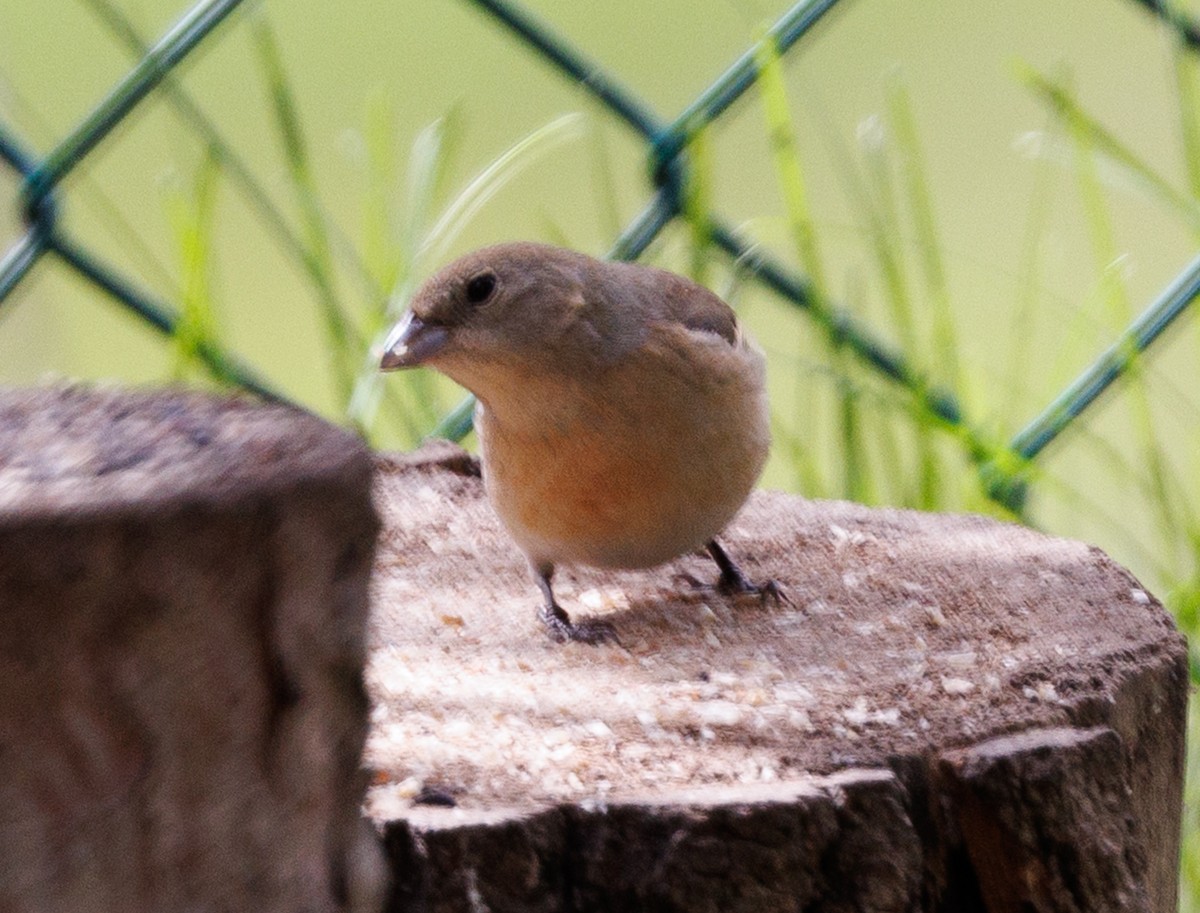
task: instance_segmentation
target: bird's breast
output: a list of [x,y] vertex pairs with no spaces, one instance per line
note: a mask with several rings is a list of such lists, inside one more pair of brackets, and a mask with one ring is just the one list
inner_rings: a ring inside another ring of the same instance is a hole
[[477,415],[487,489],[496,511],[519,545],[535,563],[571,563],[605,567],[650,567],[700,547],[720,532],[745,501],[763,466],[769,441],[761,365],[720,364],[698,378],[656,359],[627,365],[597,377],[555,382],[530,378],[519,404],[486,402]]

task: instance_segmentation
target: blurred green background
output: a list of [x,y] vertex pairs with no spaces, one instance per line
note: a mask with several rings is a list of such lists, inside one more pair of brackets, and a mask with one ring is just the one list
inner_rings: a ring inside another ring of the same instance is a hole
[[[1195,257],[1200,241],[1200,156],[1197,64],[1168,27],[1134,0],[985,3],[955,1],[845,0],[782,59],[782,102],[791,119],[788,143],[773,150],[763,93],[751,89],[692,149],[693,198],[801,273],[813,266],[795,240],[797,219],[809,230],[828,302],[846,308],[932,379],[955,392],[976,435],[999,448],[1049,403]],[[249,2],[176,71],[172,82],[200,109],[314,258],[320,282],[284,247],[190,116],[158,89],[70,175],[61,189],[63,223],[74,237],[155,296],[192,315],[190,330],[235,352],[279,392],[339,422],[353,417],[378,447],[410,446],[463,396],[431,377],[390,378],[380,407],[350,405],[336,365],[350,365],[361,393],[372,386],[370,349],[414,282],[457,254],[492,241],[534,237],[602,255],[652,196],[645,142],[466,0],[303,4]],[[644,259],[699,276],[731,299],[769,355],[777,445],[763,484],[819,496],[1009,515],[986,496],[961,436],[937,428],[906,393],[854,359],[804,313],[746,280],[703,246],[703,232],[681,220],[654,243]],[[1200,330],[1189,312],[1110,393],[1030,466],[1026,522],[1100,545],[1142,578],[1194,634],[1200,595]],[[117,33],[130,25],[147,41],[161,35],[187,8],[175,0],[6,0],[0,7],[0,121],[38,155],[54,147],[129,69],[135,57]],[[758,39],[788,4],[726,0],[584,3],[527,2],[528,7],[669,121]],[[0,307],[0,382],[29,383],[51,375],[143,381],[202,377],[184,344],[172,345],[47,257]],[[18,176],[0,167],[0,250],[21,233]],[[1183,908],[1200,910],[1196,802],[1189,802]],[[352,338],[333,341],[317,289],[323,284],[339,303]],[[489,193],[474,194],[471,182],[524,142]],[[1049,102],[1046,81],[1059,87],[1074,117]],[[282,115],[294,104],[291,154]],[[788,176],[803,175],[802,208]]]

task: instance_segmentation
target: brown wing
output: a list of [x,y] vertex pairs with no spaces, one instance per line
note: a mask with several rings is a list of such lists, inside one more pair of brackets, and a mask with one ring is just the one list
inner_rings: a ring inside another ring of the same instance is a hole
[[670,278],[666,281],[667,291],[663,301],[669,319],[677,321],[690,329],[713,333],[722,337],[733,346],[737,340],[737,322],[733,310],[713,292],[682,277],[667,273]]
[[678,323],[689,329],[712,333],[723,338],[731,345],[735,345],[738,337],[737,320],[731,308],[713,292],[679,275],[657,268],[634,264],[609,264],[625,274],[623,279],[638,290],[636,306],[647,322],[662,321]]

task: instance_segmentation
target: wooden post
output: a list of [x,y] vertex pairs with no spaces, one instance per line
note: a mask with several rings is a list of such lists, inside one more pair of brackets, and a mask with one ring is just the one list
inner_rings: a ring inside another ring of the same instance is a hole
[[367,800],[396,872],[393,911],[802,911],[1171,911],[1175,909],[1188,678],[1184,643],[1166,612],[1138,581],[1096,549],[983,518],[885,510],[764,493],[757,495],[723,541],[753,579],[775,578],[788,590],[795,607],[732,600],[687,581],[716,578],[705,556],[685,557],[662,569],[637,573],[561,572],[556,592],[573,615],[602,616],[618,628],[621,647],[551,644],[533,619],[539,594],[485,501],[477,466],[462,452],[441,444],[412,456],[381,459],[376,493],[384,524],[375,577],[369,686],[377,704],[366,757],[377,773]]
[[370,460],[359,440],[304,413],[226,397],[60,387],[0,393],[0,911],[338,911],[369,906],[381,858],[358,814],[364,783],[358,765],[368,716],[362,677],[368,585],[377,521],[370,502]]

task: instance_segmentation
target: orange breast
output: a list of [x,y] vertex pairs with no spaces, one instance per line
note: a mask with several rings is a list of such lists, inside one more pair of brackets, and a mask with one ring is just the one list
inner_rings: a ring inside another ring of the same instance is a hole
[[732,352],[722,340],[706,372],[698,376],[692,364],[694,341],[680,330],[680,338],[667,337],[610,373],[574,383],[527,377],[518,396],[503,404],[500,416],[489,410],[477,417],[488,493],[499,515],[519,545],[536,564],[566,562],[605,567],[650,567],[699,547],[720,532],[744,502],[760,473],[768,445],[767,416],[759,363],[734,360],[758,356]]

